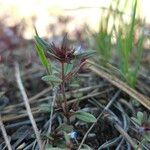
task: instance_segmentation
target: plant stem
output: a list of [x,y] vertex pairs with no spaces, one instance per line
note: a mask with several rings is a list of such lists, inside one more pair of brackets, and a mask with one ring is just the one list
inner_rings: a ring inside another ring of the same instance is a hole
[[63,96],[64,104],[64,109],[63,109],[66,117],[67,119],[68,124],[69,122],[68,109],[66,96],[65,91],[65,79],[64,66],[64,62],[61,63],[62,67],[61,65],[62,69],[62,77],[61,90]]
[[12,147],[11,147],[9,139],[5,128],[1,117],[1,113],[0,116],[0,128],[2,132],[2,134],[4,138],[6,145],[8,149],[8,150],[12,150]]
[[33,129],[34,130],[37,141],[38,142],[39,150],[43,150],[42,139],[41,141],[40,133],[39,129],[38,129],[32,113],[31,108],[29,102],[29,100],[25,91],[25,89],[22,82],[19,68],[19,65],[16,61],[15,66],[16,75],[16,79],[18,86],[18,87],[20,90],[21,94],[23,98],[27,113],[31,122]]

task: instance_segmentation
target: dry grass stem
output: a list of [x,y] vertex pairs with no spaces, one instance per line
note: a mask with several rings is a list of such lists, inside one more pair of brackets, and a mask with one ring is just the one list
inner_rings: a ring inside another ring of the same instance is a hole
[[53,92],[53,100],[51,106],[51,110],[49,122],[48,134],[51,134],[52,120],[54,110],[55,100],[56,102],[57,89],[54,89]]
[[33,127],[37,140],[39,147],[40,150],[43,150],[42,142],[40,137],[40,133],[38,129],[35,121],[30,107],[28,98],[26,93],[21,79],[19,67],[18,63],[15,63],[15,70],[16,80],[22,96],[24,101],[24,102],[27,112],[29,118]]
[[5,141],[6,145],[8,149],[8,150],[12,150],[8,136],[3,123],[2,121],[1,114],[0,117],[0,128]]
[[122,128],[122,127],[117,124],[114,125],[118,132],[129,142],[131,146],[135,149],[141,150],[142,149],[138,148],[138,146],[132,139]]
[[139,93],[135,90],[131,88],[126,84],[114,76],[107,73],[101,69],[97,67],[94,66],[97,66],[96,64],[90,61],[88,61],[88,63],[93,65],[93,66],[89,66],[90,69],[97,74],[111,83],[116,86],[123,91],[129,95],[140,103],[144,106],[149,110],[150,110],[150,99],[147,97]]
[[120,93],[120,89],[112,98],[110,101],[102,111],[99,115],[96,120],[97,121],[93,123],[84,136],[78,148],[78,150],[80,150],[82,146],[84,143],[84,142],[86,139],[88,135],[93,128],[97,122],[101,117],[105,111],[109,109],[111,105],[112,105],[119,95]]

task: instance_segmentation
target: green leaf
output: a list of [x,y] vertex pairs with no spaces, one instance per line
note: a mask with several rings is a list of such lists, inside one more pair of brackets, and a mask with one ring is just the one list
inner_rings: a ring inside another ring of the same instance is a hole
[[64,137],[67,145],[68,144],[70,143],[70,139],[69,135],[65,132],[64,133]]
[[64,148],[53,147],[49,147],[51,148],[46,148],[46,150],[68,150]]
[[131,118],[134,122],[135,123],[139,125],[141,125],[140,121],[136,118],[132,117]]
[[137,114],[137,119],[139,120],[140,124],[142,124],[144,115],[143,113],[139,111]]
[[76,118],[77,118],[83,121],[88,122],[96,122],[96,118],[91,114],[86,112],[80,111],[76,111],[78,112],[74,112],[76,113],[74,114]]
[[138,113],[137,111],[137,118],[133,117],[131,117],[132,120],[139,125],[142,125],[144,117],[144,114],[143,113],[139,111]]
[[95,55],[95,51],[93,50],[87,50],[78,54],[76,54],[76,58],[79,59],[83,59],[91,57],[94,53]]
[[77,83],[73,83],[69,85],[71,86],[69,87],[78,88],[81,86]]
[[37,43],[36,44],[36,49],[40,60],[43,66],[51,73],[51,67],[47,59],[41,46]]
[[34,38],[36,46],[36,49],[40,60],[42,64],[47,70],[50,75],[52,72],[51,64],[49,63],[44,53],[44,51],[45,51],[49,49],[49,44],[41,38],[39,36],[37,31],[35,27],[34,27],[36,35]]
[[50,47],[48,43],[44,40],[38,36],[35,36],[34,38],[36,43],[38,43],[38,45],[44,50],[42,51],[47,51],[49,48]]
[[54,141],[54,138],[49,134],[44,135],[49,139],[49,140]]
[[73,126],[72,125],[68,125],[64,123],[60,125],[57,129],[57,131],[63,131],[69,133],[73,130]]
[[85,149],[83,150],[92,150],[92,148],[86,144],[83,144],[83,145],[84,148],[82,149],[81,150]]
[[51,106],[49,104],[45,103],[46,104],[41,104],[39,109],[40,109],[41,112],[47,113],[51,112]]
[[145,135],[144,137],[149,143],[150,141],[150,133],[149,133]]
[[136,16],[137,4],[137,0],[135,0],[135,3],[133,7],[133,13],[132,11],[133,14],[132,15],[130,29],[129,36],[127,40],[127,51],[132,51],[133,47],[132,45],[133,45],[134,36],[134,32],[135,22]]
[[148,122],[150,125],[150,115],[148,118]]
[[71,72],[73,68],[73,64],[71,64],[65,63],[64,67],[64,71],[65,75],[66,75]]
[[0,92],[0,97],[2,97],[3,96],[5,92]]
[[61,83],[63,81],[58,77],[57,77],[54,75],[45,75],[47,76],[43,76],[42,79],[42,80],[46,82],[50,82]]

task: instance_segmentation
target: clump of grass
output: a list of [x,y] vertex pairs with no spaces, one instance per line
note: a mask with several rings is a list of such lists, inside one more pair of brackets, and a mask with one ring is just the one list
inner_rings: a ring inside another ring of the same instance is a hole
[[[143,49],[144,36],[142,32],[137,42],[135,44],[135,38],[134,38],[136,30],[138,26],[138,19],[136,19],[137,9],[137,0],[135,0],[133,4],[132,13],[131,18],[129,23],[125,23],[127,22],[123,20],[123,15],[124,15],[123,11],[119,11],[117,7],[119,5],[119,1],[117,1],[114,10],[112,6],[108,8],[106,16],[102,12],[102,18],[100,22],[100,27],[98,33],[94,33],[94,38],[96,46],[95,45],[96,48],[100,64],[101,65],[106,68],[110,68],[110,64],[112,65],[111,69],[115,70],[120,77],[132,87],[135,87],[137,79],[141,64],[140,62],[142,57]],[[113,20],[111,27],[110,24],[110,19]],[[112,43],[112,38],[113,40],[115,36],[115,43]],[[126,6],[127,4],[127,0],[125,4]],[[118,58],[115,61],[114,58]],[[114,48],[115,46],[115,50],[114,52]],[[114,62],[113,64],[111,63]]]
[[136,27],[137,22],[136,21],[136,15],[137,5],[137,1],[135,1],[133,8],[133,10],[130,23],[127,25],[128,24],[123,24],[125,25],[119,27],[119,31],[117,34],[117,44],[116,42],[117,47],[116,48],[119,60],[119,69],[121,72],[127,83],[132,87],[134,87],[136,83],[137,78],[140,67],[140,61],[142,56],[143,48],[142,49],[144,38],[143,34],[141,35],[136,44],[135,45],[134,39]]
[[112,36],[112,31],[114,30],[109,31],[109,22],[111,15],[111,5],[110,8],[107,10],[104,9],[102,14],[101,16],[101,20],[99,24],[99,29],[98,33],[94,33],[94,37],[96,46],[96,50],[99,56],[100,62],[102,65],[106,66],[106,63],[110,61],[111,57],[111,46],[112,46],[111,42]]

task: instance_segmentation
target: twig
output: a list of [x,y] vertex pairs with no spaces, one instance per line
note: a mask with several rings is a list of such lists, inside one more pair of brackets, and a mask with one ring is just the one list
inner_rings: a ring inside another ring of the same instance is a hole
[[15,67],[16,75],[15,73],[16,77],[17,83],[23,98],[27,112],[28,115],[34,130],[37,140],[39,147],[40,150],[44,149],[43,148],[42,143],[40,136],[40,133],[37,127],[35,120],[34,120],[32,112],[28,101],[28,98],[23,85],[22,82],[20,74],[19,66],[18,63],[15,63]]
[[51,110],[49,122],[48,134],[52,133],[51,132],[52,122],[54,107],[56,99],[57,91],[57,87],[55,88],[54,86],[53,95],[53,100],[51,106]]
[[[40,97],[43,95],[44,95],[53,89],[50,87],[49,87],[45,89],[34,96],[30,98],[29,99],[29,103],[31,104],[35,102],[36,99],[36,102],[40,102],[44,100],[49,99],[50,96],[45,98],[37,99]],[[66,94],[70,95],[68,94],[74,94],[80,92],[86,92],[90,90],[103,87],[102,85],[95,85],[97,86],[92,86],[86,87],[79,89],[71,91],[66,92]],[[7,106],[5,107],[3,112],[1,113],[5,114],[4,113],[8,114],[8,111],[11,110],[16,109],[18,107],[24,106],[24,104],[22,101],[21,103]]]
[[[119,143],[117,147],[116,150],[120,149],[121,145],[123,142],[123,140],[126,140],[128,144],[129,143],[134,149],[141,150],[141,148],[135,143],[137,142],[134,142],[130,136],[129,136],[127,132],[128,130],[127,122],[126,118],[127,119],[123,114],[125,114],[125,113],[121,105],[119,104],[121,103],[117,103],[117,107],[119,111],[120,110],[123,116],[123,121],[124,119],[123,124],[124,124],[123,127],[121,127],[119,122],[118,121],[114,121],[114,119],[110,119],[108,116],[108,120],[113,124],[116,129],[120,134],[120,135],[122,138],[121,143],[120,141],[120,145]],[[103,144],[98,150],[105,148],[107,147],[102,146],[105,144]]]
[[[134,149],[137,149],[138,147],[138,146],[132,139],[123,129],[121,126],[116,123],[114,126],[117,130],[118,132],[119,130],[119,132],[130,144]],[[140,148],[138,150],[142,150]]]
[[83,97],[73,99],[68,101],[67,103],[70,104],[76,102],[77,100],[81,100],[79,101],[83,100],[87,100],[89,98],[101,95],[103,94],[114,90],[113,88],[109,88],[105,90],[100,92],[90,93],[88,95],[82,96]]
[[[32,102],[35,100],[36,100],[40,97],[44,95],[50,91],[52,91],[50,90],[53,88],[49,87],[45,89],[34,96],[30,98],[29,99],[30,104]],[[24,103],[18,103],[20,104],[16,104],[5,107],[5,110],[10,109],[16,108],[17,107],[24,106]]]
[[119,95],[120,93],[120,89],[112,98],[110,101],[102,111],[99,115],[96,120],[97,121],[93,123],[84,136],[78,148],[78,150],[80,150],[82,146],[88,135],[93,128],[97,122],[101,117],[104,112],[110,108],[110,107],[114,102]]
[[[14,128],[12,129],[16,128],[17,128],[24,125],[31,125],[31,121],[29,120],[23,120],[25,121],[20,121],[15,123],[11,123],[7,125],[6,124],[6,129],[9,129]],[[34,120],[37,122],[43,122],[45,118],[43,117],[38,117],[38,118]]]
[[[58,87],[54,87],[53,92],[53,100],[51,104],[51,110],[50,114],[49,125],[47,133],[50,135],[51,133],[52,126],[53,116],[54,108],[57,94],[58,89],[56,88]],[[49,140],[50,139],[47,139],[47,144]]]
[[[16,114],[7,115],[4,115],[2,118],[3,122],[5,122],[12,121],[13,119],[13,121],[19,119],[27,117],[27,114],[25,113],[21,114],[19,114],[18,116],[18,113],[16,117]],[[97,96],[111,91],[114,89],[112,88],[107,88],[109,89],[99,92],[93,93],[87,94],[89,95],[83,96],[81,97],[80,100],[81,101],[87,100],[88,98]],[[36,108],[32,108],[32,113],[34,116],[39,114],[40,112],[39,108],[38,107]],[[68,105],[73,103],[77,101],[78,100],[80,99],[75,99],[77,98],[70,100],[67,102]],[[38,99],[38,102],[43,102],[43,99]],[[10,112],[9,112],[8,111],[4,113],[8,114],[9,113],[10,114]]]
[[9,149],[7,150],[12,150],[8,136],[3,123],[2,121],[1,114],[0,115],[0,126],[2,133],[3,136],[7,147]]
[[108,72],[104,71],[100,68],[93,62],[88,60],[88,62],[90,65],[94,65],[93,66],[89,66],[89,70],[90,69],[97,74],[111,83],[116,86],[123,91],[129,95],[133,98],[135,99],[149,110],[150,110],[150,98],[143,95],[138,92],[130,87],[125,83],[120,80],[116,77],[107,73]]
[[[67,104],[71,104],[77,101],[78,100],[83,101],[88,99],[88,98],[97,96],[111,91],[114,89],[112,88],[110,88],[103,91],[94,93],[87,94],[89,95],[84,96],[79,99],[75,99],[77,98],[68,101]],[[22,114],[20,114],[16,116],[16,114],[10,115],[4,115],[4,117],[2,117],[3,122],[6,122],[18,119],[24,118],[28,115],[24,113]],[[32,113],[34,115],[38,115],[40,112],[38,108],[35,108],[37,110],[33,110],[34,108],[32,108]],[[44,99],[41,99],[41,101],[40,100],[39,98],[38,101],[39,102],[43,102],[42,100]]]
[[[37,101],[38,100],[39,103],[40,101],[41,100],[44,98],[40,99],[38,99],[40,97],[51,91],[52,89],[53,88],[49,87],[45,89],[34,96],[30,98],[29,99],[30,104],[33,103],[34,103],[35,99]],[[95,85],[97,86],[92,86],[86,87],[79,89],[67,92],[65,93],[67,94],[71,94],[69,93],[73,94],[79,92],[85,92],[93,89],[96,88],[102,87],[102,85]],[[17,106],[18,107],[24,106],[24,103],[21,102],[21,103],[8,106],[6,106],[3,112],[4,114],[4,112],[9,113],[6,111],[10,110],[13,110],[15,107],[15,110]]]
[[29,101],[33,101],[44,95],[52,90],[52,89],[53,88],[49,87],[45,89],[34,96],[29,99]]
[[122,136],[120,134],[118,137],[111,139],[107,141],[98,148],[98,150],[109,149],[110,149],[110,147],[115,145],[119,143],[118,142],[122,139]]
[[[17,115],[19,114],[8,115],[4,115],[2,118],[3,122],[14,121],[15,120],[16,122],[17,119],[21,119],[26,117],[29,115],[26,113],[22,113],[24,114],[21,114]],[[35,115],[36,115],[40,113],[40,111],[38,110],[37,110],[33,112],[32,110],[32,114]]]

